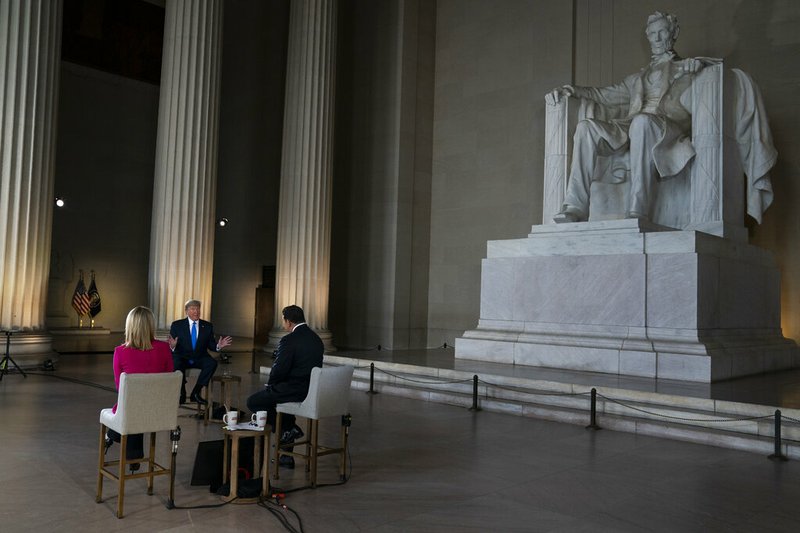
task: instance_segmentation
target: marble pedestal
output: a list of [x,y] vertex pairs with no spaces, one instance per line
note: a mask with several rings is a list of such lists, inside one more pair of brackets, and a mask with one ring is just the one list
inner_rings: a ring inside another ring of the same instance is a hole
[[488,242],[487,256],[482,265],[480,319],[477,328],[456,339],[455,358],[667,379],[707,382],[799,366],[800,360],[795,342],[782,336],[780,321],[780,274],[770,253],[757,247],[695,231],[675,231],[635,219],[570,224],[534,226],[528,238]]

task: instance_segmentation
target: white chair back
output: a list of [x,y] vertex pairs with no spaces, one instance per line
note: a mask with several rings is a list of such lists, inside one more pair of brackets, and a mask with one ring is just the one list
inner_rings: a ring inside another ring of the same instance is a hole
[[102,421],[110,428],[123,435],[171,430],[177,426],[177,415],[182,378],[180,370],[170,373],[128,374],[123,372],[121,376],[118,397],[117,410],[112,420]]
[[347,366],[316,368],[312,369],[308,394],[297,413],[300,416],[313,419],[317,419],[346,414],[348,410],[350,390],[354,366]]

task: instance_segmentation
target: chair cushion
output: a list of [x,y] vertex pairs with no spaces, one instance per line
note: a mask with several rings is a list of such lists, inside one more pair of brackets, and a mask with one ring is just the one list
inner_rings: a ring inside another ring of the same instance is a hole
[[122,435],[168,430],[173,429],[177,426],[177,414],[182,375],[179,371],[168,373],[138,374],[121,373],[117,409],[116,414],[110,409],[103,409],[100,414],[100,423]]
[[350,390],[354,367],[345,364],[345,366],[318,368],[312,369],[309,391],[305,400],[298,406],[296,402],[279,403],[276,408],[277,412],[286,413],[317,420],[321,418],[346,414],[348,409]]
[[303,412],[303,406],[302,402],[285,402],[277,405],[277,412],[290,414],[298,416],[307,416]]

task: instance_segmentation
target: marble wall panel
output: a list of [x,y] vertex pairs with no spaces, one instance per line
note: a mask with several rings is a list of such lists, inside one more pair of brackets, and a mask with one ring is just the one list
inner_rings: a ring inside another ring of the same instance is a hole
[[[643,326],[645,314],[645,255],[622,256],[609,255],[579,257],[573,256],[537,257],[517,260],[517,274],[514,280],[516,290],[520,295],[519,306],[514,309],[514,319],[522,321],[616,326],[620,325]],[[608,279],[617,280],[609,284]]]
[[731,355],[731,371],[733,375],[744,375],[762,373],[766,371],[765,367],[766,363],[765,350],[763,346],[757,348],[748,350],[744,353],[738,353]]
[[517,300],[518,291],[515,285],[516,281],[515,268],[517,261],[506,259],[484,259],[481,280],[481,318],[485,317],[498,320],[514,320],[514,308],[519,304]]
[[514,344],[511,342],[499,342],[488,340],[479,340],[473,339],[457,338],[455,341],[456,358],[471,359],[497,363],[514,364]]
[[706,255],[695,255],[697,262],[697,302],[696,327],[702,329],[716,329],[720,327],[720,318],[719,295],[721,288],[720,284],[719,271],[721,261],[718,257]]
[[[569,2],[531,2],[527,0],[505,0],[501,6],[485,1],[439,0],[436,4],[436,31],[433,148],[433,168],[431,190],[429,326],[433,336],[442,335],[447,342],[474,326],[480,312],[479,266],[488,240],[524,237],[533,222],[541,220],[545,92],[571,77],[571,39],[573,7]],[[456,276],[446,277],[453,270]]]
[[247,337],[253,336],[254,310],[256,306],[256,288],[274,280],[263,280],[263,266],[276,264],[281,151],[285,82],[285,70],[289,6],[286,1],[260,3],[237,0],[225,0],[224,9],[218,159],[218,175],[216,216],[229,218],[231,223],[224,228],[218,228],[214,244],[214,275],[212,291],[213,309],[203,309],[212,314],[216,331]]
[[644,236],[636,231],[625,233],[617,233],[611,232],[599,233],[587,231],[576,231],[572,232],[553,232],[549,234],[536,233],[533,238],[492,241],[487,242],[487,257],[509,257],[539,255],[605,255],[641,253],[644,249]]
[[[711,358],[704,356],[699,356],[665,353],[659,353],[657,356],[657,378],[662,379],[672,379],[690,381],[707,382],[711,373]],[[723,376],[717,379],[724,379]]]
[[697,328],[698,289],[697,268],[697,256],[692,254],[655,254],[647,256],[647,325],[651,327],[682,328]]
[[618,350],[567,346],[559,346],[536,344],[516,344],[514,352],[514,364],[558,368],[568,368],[574,370],[618,374],[619,370],[619,354]]
[[653,378],[656,377],[656,355],[654,352],[626,351],[619,352],[619,370],[620,374],[627,375],[647,377]]
[[746,263],[720,260],[718,304],[720,312],[719,327],[728,328],[749,327],[780,328],[780,275],[775,269],[769,269]]
[[157,127],[159,87],[62,61],[61,70],[55,172],[55,195],[66,197],[67,207],[54,213],[51,253],[50,289],[62,300],[47,302],[48,326],[78,326],[78,319],[70,304],[80,269],[96,271],[96,281],[102,300],[102,312],[97,317],[96,325],[123,332],[126,313],[136,305],[146,305],[150,238],[150,217],[153,193],[153,173]]

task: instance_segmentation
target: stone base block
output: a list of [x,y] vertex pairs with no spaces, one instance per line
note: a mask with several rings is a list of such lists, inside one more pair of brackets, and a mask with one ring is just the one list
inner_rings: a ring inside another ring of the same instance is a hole
[[100,327],[52,327],[48,330],[51,335],[58,336],[85,336],[106,335],[110,335],[111,330],[106,328]]
[[456,358],[606,373],[705,382],[800,366],[796,344],[782,336],[780,325],[780,274],[770,253],[756,247],[694,231],[673,231],[633,219],[535,227],[527,239],[488,242],[488,254],[482,265],[481,312],[478,326],[456,340]]

